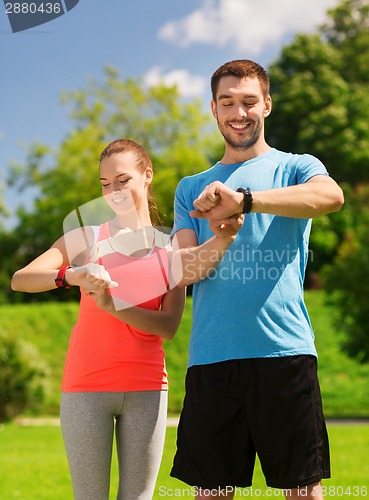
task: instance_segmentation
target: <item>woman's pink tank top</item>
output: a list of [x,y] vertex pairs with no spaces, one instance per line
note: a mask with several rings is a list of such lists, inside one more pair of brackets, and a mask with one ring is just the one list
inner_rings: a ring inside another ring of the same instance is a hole
[[[164,357],[163,338],[145,333],[121,321],[97,307],[93,298],[87,296],[81,289],[81,296],[79,317],[72,331],[63,374],[62,392],[100,392],[166,390],[168,386]],[[133,258],[115,251],[101,258],[101,263],[107,268],[113,279],[119,283],[119,287],[111,290],[113,297],[148,309],[159,310],[162,298],[168,287],[168,261],[166,249],[156,247],[144,258]],[[98,242],[110,237],[109,223],[100,226]]]

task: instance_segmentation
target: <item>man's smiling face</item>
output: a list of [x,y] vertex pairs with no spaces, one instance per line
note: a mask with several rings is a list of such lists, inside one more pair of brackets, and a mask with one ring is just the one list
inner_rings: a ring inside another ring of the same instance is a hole
[[216,101],[212,100],[211,104],[213,114],[217,121],[219,129],[223,136],[228,146],[234,149],[246,149],[255,145],[261,137],[264,139],[264,119],[270,113],[271,107],[271,100],[269,95],[265,100],[258,78],[239,78],[232,76],[225,76],[219,82],[216,98]]

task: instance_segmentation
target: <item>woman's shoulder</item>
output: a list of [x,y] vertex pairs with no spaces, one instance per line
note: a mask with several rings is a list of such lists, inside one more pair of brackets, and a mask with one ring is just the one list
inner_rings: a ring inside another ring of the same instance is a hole
[[64,234],[63,238],[69,261],[74,265],[80,266],[84,264],[93,249],[98,237],[99,231],[99,226],[83,226],[71,230]]

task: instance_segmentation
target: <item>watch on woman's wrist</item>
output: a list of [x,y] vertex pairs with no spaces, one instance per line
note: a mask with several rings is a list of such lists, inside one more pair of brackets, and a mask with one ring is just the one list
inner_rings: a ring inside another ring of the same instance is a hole
[[65,275],[67,270],[73,266],[66,265],[61,267],[58,272],[57,277],[55,280],[55,285],[56,283],[57,288],[71,288],[71,285],[68,285],[68,284],[65,279]]

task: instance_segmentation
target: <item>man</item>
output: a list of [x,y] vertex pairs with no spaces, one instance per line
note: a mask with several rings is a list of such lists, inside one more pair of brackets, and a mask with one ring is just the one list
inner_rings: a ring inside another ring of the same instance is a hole
[[[322,163],[311,155],[294,155],[271,148],[264,139],[264,122],[272,110],[268,76],[262,67],[252,61],[238,60],[223,64],[212,76],[212,111],[225,142],[224,157],[206,172],[182,179],[176,191],[174,232],[184,257],[184,284],[193,283],[193,323],[191,335],[185,399],[178,430],[177,450],[171,475],[195,487],[198,497],[233,498],[236,487],[251,486],[256,452],[259,457],[268,486],[283,489],[287,498],[313,497],[321,500],[320,479],[330,477],[328,439],[322,410],[313,333],[303,299],[303,284],[308,255],[308,241],[312,218],[339,210],[343,203],[343,192],[328,175]],[[217,253],[212,264],[210,252],[198,252],[193,258],[193,250],[201,248],[211,236],[211,227],[228,228],[227,223],[220,225],[215,221],[239,219],[239,213],[246,213],[242,229],[232,234],[232,240],[222,254],[222,260]]]

